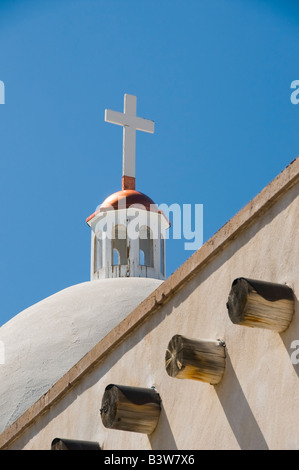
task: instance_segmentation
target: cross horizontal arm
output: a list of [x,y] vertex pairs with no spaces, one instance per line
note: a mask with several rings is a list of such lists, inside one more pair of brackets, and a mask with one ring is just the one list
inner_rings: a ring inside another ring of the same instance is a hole
[[105,112],[105,121],[111,123],[134,128],[137,130],[144,131],[150,133],[154,133],[154,121],[149,120],[134,116],[133,116],[119,112],[106,109]]

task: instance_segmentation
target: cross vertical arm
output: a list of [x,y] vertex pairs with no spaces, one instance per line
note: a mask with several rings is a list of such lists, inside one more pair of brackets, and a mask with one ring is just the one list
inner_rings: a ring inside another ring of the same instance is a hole
[[136,96],[125,94],[124,99],[124,113],[117,112],[105,109],[105,121],[123,126],[123,168],[122,185],[123,189],[135,189],[135,164],[136,142],[136,130],[152,133],[154,132],[154,122],[136,116],[137,108],[137,100]]

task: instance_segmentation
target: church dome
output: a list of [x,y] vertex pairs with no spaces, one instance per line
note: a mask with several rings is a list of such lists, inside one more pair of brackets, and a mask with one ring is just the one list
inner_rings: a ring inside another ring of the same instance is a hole
[[133,206],[136,208],[140,208],[155,212],[159,212],[158,208],[152,199],[146,195],[138,191],[131,189],[123,189],[112,194],[106,198],[97,211],[87,218],[86,222],[88,222],[96,215],[100,212],[111,210],[126,209]]
[[163,282],[157,279],[132,277],[128,278],[104,279],[82,283],[65,289],[41,301],[18,314],[0,328],[0,340],[4,343],[5,353],[5,363],[0,366],[0,433],[11,424],[44,394],[60,378],[118,324],[143,300]]
[[154,202],[151,198],[140,192],[132,189],[126,189],[117,192],[111,195],[107,198],[104,201],[99,208],[102,210],[108,209],[112,207],[116,210],[122,203],[123,200],[126,208],[130,207],[133,205],[140,205],[146,208],[146,210],[158,210],[158,209]]

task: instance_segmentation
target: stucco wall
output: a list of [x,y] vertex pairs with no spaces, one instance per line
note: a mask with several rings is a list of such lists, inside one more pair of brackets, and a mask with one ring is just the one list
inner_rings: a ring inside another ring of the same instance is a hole
[[[53,438],[59,437],[97,441],[104,449],[299,449],[298,421],[299,417],[299,385],[298,378],[299,366],[291,363],[291,342],[299,339],[298,299],[299,285],[299,246],[298,227],[299,205],[299,183],[293,187],[204,267],[141,325],[132,331],[130,335],[72,388],[68,393],[35,422],[10,448],[15,449],[49,449]],[[271,331],[244,327],[232,324],[227,313],[226,304],[232,281],[240,276],[287,284],[294,289],[296,300],[295,314],[288,330],[280,334]],[[148,387],[155,385],[162,398],[162,411],[157,428],[151,436],[103,428],[100,415],[101,402],[105,387],[110,383]],[[170,378],[165,371],[164,362],[165,352],[168,342],[175,333],[195,338],[221,338],[226,342],[227,364],[222,382],[215,386],[199,382]]]

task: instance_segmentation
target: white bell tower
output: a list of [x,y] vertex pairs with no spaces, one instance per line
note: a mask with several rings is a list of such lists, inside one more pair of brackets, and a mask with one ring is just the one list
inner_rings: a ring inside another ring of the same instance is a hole
[[169,222],[153,201],[146,195],[135,190],[135,148],[136,130],[154,133],[154,122],[136,116],[136,107],[137,101],[135,96],[125,94],[124,100],[124,113],[107,110],[105,112],[105,121],[123,126],[123,163],[122,190],[115,193],[108,197],[101,205],[86,221],[91,228],[91,280],[120,277],[145,277],[165,280],[165,245],[166,231],[170,226]]

